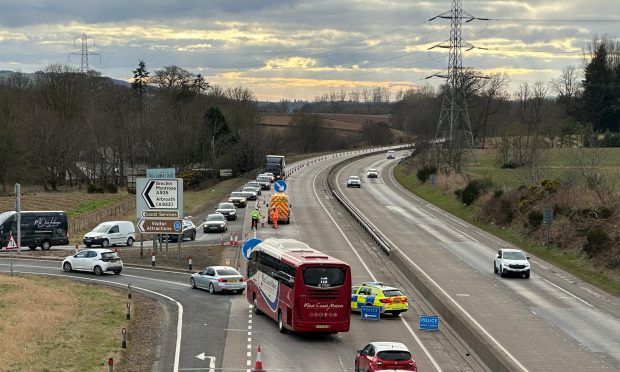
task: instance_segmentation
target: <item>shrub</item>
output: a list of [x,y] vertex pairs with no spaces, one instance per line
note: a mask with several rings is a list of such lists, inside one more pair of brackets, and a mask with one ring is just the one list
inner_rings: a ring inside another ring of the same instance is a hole
[[584,245],[583,249],[590,257],[594,256],[599,253],[607,247],[609,240],[609,236],[604,230],[597,228],[589,231],[586,236],[587,240],[585,245]]
[[493,185],[487,178],[482,180],[474,180],[470,181],[464,189],[455,191],[456,196],[466,205],[470,205],[481,195],[489,188]]
[[114,194],[118,193],[118,187],[116,184],[112,183],[105,185],[105,190],[107,193],[111,193]]
[[510,162],[502,164],[501,167],[501,169],[514,169],[518,168],[518,165],[515,163],[511,161]]
[[481,205],[481,217],[486,221],[505,226],[511,224],[516,214],[516,203],[518,199],[517,193],[513,191],[501,192],[496,192],[502,190],[496,190],[492,197],[488,198],[486,202]]
[[420,181],[424,183],[429,179],[430,175],[438,173],[437,172],[437,166],[432,166],[426,165],[417,171],[417,177]]
[[539,227],[543,221],[543,213],[537,210],[533,210],[528,213],[527,217],[529,225],[533,227]]
[[598,217],[602,219],[607,219],[613,216],[613,211],[611,208],[607,207],[601,207],[600,211],[599,209]]
[[87,193],[104,193],[105,191],[105,189],[93,183],[89,183],[87,189]]
[[602,144],[603,147],[620,147],[620,134],[612,134],[605,138],[605,139]]

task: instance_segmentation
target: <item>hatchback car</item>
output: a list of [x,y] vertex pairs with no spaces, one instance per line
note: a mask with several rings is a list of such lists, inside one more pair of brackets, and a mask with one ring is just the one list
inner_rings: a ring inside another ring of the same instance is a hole
[[526,279],[530,277],[530,265],[529,261],[530,257],[526,256],[524,252],[518,249],[511,249],[505,248],[499,250],[494,259],[494,273],[499,273],[500,276],[515,275],[524,276]]
[[360,176],[349,176],[347,180],[347,187],[356,187],[360,188],[361,186],[361,181],[359,177]]
[[246,287],[246,283],[245,279],[237,270],[232,267],[226,266],[209,266],[200,272],[192,274],[190,281],[191,288],[199,288],[208,289],[211,294],[224,291],[229,292],[243,293]]
[[358,350],[355,359],[355,371],[360,372],[383,371],[388,370],[411,371],[417,371],[417,363],[412,359],[411,354],[408,349],[404,344],[396,342],[371,342],[361,350]]
[[368,168],[367,174],[367,178],[378,178],[378,173],[377,169],[371,169],[373,168],[369,169]]
[[111,271],[116,274],[120,274],[123,268],[123,264],[116,252],[108,249],[87,249],[81,251],[74,255],[65,258],[62,263],[62,269],[66,272],[70,272],[75,270],[86,271],[91,271],[95,273],[95,275],[101,275],[105,272]]
[[250,186],[248,187],[244,187],[241,192],[245,196],[247,200],[257,200],[258,196],[258,194],[255,187]]
[[253,187],[257,193],[257,195],[261,195],[262,191],[261,192],[262,188],[259,182],[255,180],[253,181],[248,181],[244,187]]
[[382,308],[382,312],[386,312],[396,316],[408,310],[408,298],[398,288],[387,286],[380,282],[365,282],[361,285],[352,287],[351,304],[351,308],[353,311],[360,310],[362,306],[377,306]]
[[215,213],[213,214],[209,214],[205,219],[203,223],[203,233],[216,232],[227,232],[227,221],[225,217],[220,213]]
[[235,191],[237,192],[231,192],[228,201],[232,203],[236,206],[240,208],[245,208],[247,205],[247,200],[243,193],[239,191]]
[[219,204],[215,210],[216,213],[220,213],[225,216],[227,220],[237,220],[237,211],[233,203],[219,203]]

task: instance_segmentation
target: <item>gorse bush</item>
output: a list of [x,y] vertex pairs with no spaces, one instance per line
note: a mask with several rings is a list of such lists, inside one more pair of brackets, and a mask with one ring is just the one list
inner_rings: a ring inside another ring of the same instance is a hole
[[487,179],[479,179],[470,181],[464,189],[455,190],[455,194],[459,200],[460,200],[466,205],[470,205],[479,197],[492,187],[492,182]]
[[431,166],[427,165],[422,167],[422,168],[418,170],[416,175],[419,180],[424,183],[429,179],[430,175],[438,173],[437,172],[437,167],[435,166]]
[[591,257],[595,255],[606,248],[609,242],[609,235],[603,229],[596,228],[587,232],[586,238],[587,240],[583,250]]

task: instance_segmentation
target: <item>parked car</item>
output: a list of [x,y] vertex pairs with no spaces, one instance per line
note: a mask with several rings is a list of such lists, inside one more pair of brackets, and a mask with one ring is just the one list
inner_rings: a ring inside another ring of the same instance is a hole
[[197,231],[195,224],[189,219],[183,219],[182,226],[182,233],[178,235],[169,235],[168,238],[169,241],[176,241],[180,238],[181,242],[182,241],[187,238],[192,239],[190,240],[195,240],[196,236],[196,229]]
[[530,264],[528,260],[531,259],[524,252],[518,249],[512,249],[504,248],[499,250],[494,259],[494,273],[499,273],[500,276],[515,275],[523,275],[526,279],[530,277]]
[[101,275],[105,272],[111,271],[116,274],[120,274],[123,268],[123,264],[116,252],[108,249],[87,249],[78,252],[77,254],[65,258],[62,263],[62,269],[66,272],[70,272],[76,270],[87,271],[91,271],[95,273],[95,275]]
[[358,350],[355,359],[355,371],[358,372],[362,371],[367,372],[391,370],[408,371],[417,371],[417,364],[412,358],[411,354],[408,349],[404,344],[397,342],[371,342],[361,350]]
[[262,188],[259,182],[257,181],[248,181],[244,187],[253,187],[257,193],[257,195],[261,195],[262,191],[261,192]]
[[378,173],[377,169],[371,168],[372,169],[368,169],[367,174],[367,178],[378,178]]
[[360,176],[349,176],[347,180],[347,187],[356,187],[361,188],[361,181],[359,177]]
[[243,293],[246,287],[246,283],[245,279],[237,270],[232,267],[226,266],[209,266],[200,272],[192,274],[190,280],[190,284],[192,288],[199,288],[208,289],[211,294],[218,292],[228,291],[239,293],[237,294]]
[[258,196],[258,194],[255,187],[249,186],[251,187],[244,187],[241,191],[248,201],[249,200],[257,200]]
[[243,193],[240,191],[236,191],[231,193],[228,200],[228,201],[232,203],[236,206],[240,208],[245,208],[247,205],[247,200]]
[[130,246],[132,246],[135,240],[135,227],[132,221],[110,221],[108,222],[104,222],[98,225],[90,232],[84,235],[83,242],[89,248],[94,245],[99,245],[104,248],[106,248],[111,245],[116,245],[120,244]]
[[269,176],[265,175],[259,175],[256,180],[260,185],[262,190],[270,190],[271,188],[271,179]]
[[205,219],[203,223],[203,233],[214,232],[227,232],[227,221],[225,217],[220,213],[214,213],[208,215]]
[[237,220],[237,212],[236,208],[233,203],[228,202],[228,203],[224,202],[223,203],[219,203],[219,204],[215,210],[216,213],[220,213],[225,216],[227,220]]
[[[38,245],[43,250],[49,250],[52,246],[69,244],[68,234],[67,236],[68,226],[67,214],[63,211],[21,211],[21,246],[27,246],[33,251]],[[16,215],[15,211],[0,213],[0,247],[5,247],[9,239],[9,234],[13,232],[15,239],[17,230]]]

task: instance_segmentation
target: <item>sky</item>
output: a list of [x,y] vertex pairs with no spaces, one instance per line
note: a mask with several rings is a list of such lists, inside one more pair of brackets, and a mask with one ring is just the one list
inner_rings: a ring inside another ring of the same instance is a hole
[[[393,93],[426,85],[438,86],[446,81],[428,76],[445,73],[448,62],[448,49],[432,46],[446,45],[450,35],[450,20],[432,17],[450,10],[452,1],[371,0],[79,0],[1,0],[0,5],[0,70],[35,72],[54,62],[81,67],[81,34],[87,34],[89,51],[100,55],[89,55],[89,67],[109,77],[130,81],[141,59],[151,73],[170,65],[176,65],[196,74],[201,73],[209,83],[226,88],[240,86],[252,90],[259,100],[311,100],[324,93],[386,87]],[[620,1],[600,0],[541,0],[519,1],[487,0],[475,1],[463,0],[463,10],[474,16],[491,20],[473,20],[462,25],[462,39],[478,48],[463,52],[463,66],[473,68],[485,74],[506,73],[510,79],[509,91],[524,83],[551,82],[569,65],[583,71],[583,52],[595,35],[606,34],[613,38],[620,36]]]

